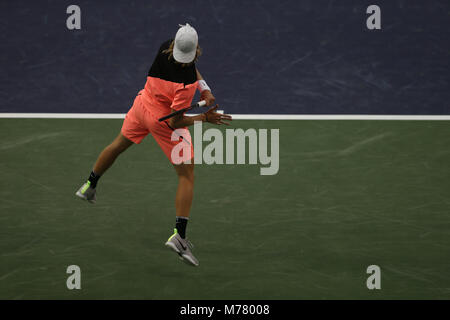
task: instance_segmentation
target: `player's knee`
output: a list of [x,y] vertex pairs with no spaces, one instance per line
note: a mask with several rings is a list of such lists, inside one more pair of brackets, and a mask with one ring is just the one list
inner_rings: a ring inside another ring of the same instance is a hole
[[192,184],[194,181],[194,169],[192,165],[180,165],[177,170],[177,173],[179,177],[187,180],[191,182]]
[[194,183],[194,172],[192,171],[187,171],[189,172],[185,172],[183,175],[183,177],[189,181],[189,182]]
[[109,145],[110,150],[114,153],[118,155],[119,154],[126,150],[129,146],[129,144],[122,143],[121,141],[115,141]]
[[108,147],[110,151],[117,155],[121,153],[127,149],[127,148],[133,144],[133,142],[127,139],[121,134],[119,134],[119,136],[114,139],[114,140]]
[[129,146],[120,145],[118,147],[117,145],[116,152],[118,152],[119,154],[125,151],[128,147]]
[[188,178],[191,183],[194,183],[194,177],[195,179],[194,175],[194,171],[193,170],[188,173]]

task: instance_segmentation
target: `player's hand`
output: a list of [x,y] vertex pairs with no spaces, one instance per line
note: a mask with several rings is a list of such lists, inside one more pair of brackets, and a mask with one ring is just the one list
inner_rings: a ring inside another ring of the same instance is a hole
[[211,106],[214,105],[215,101],[215,97],[213,95],[210,90],[205,90],[201,93],[201,96],[200,100],[205,100],[207,106]]
[[205,114],[205,121],[215,124],[219,125],[223,124],[228,125],[230,124],[222,120],[231,121],[232,119],[233,118],[229,115],[218,113],[216,111],[219,106],[216,103],[216,105],[208,110]]

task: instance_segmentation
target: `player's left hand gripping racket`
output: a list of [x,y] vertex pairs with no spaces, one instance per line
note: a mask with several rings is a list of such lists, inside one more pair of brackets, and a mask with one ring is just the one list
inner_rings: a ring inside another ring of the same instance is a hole
[[197,107],[202,107],[206,106],[206,101],[202,100],[188,107],[181,109],[170,114],[159,119],[157,120],[160,122],[168,119],[174,116],[181,114],[190,110]]

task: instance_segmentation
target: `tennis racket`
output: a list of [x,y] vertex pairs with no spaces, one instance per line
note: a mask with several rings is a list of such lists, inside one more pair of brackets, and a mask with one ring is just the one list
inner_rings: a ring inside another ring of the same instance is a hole
[[188,107],[181,109],[170,114],[160,118],[160,119],[157,120],[160,122],[166,120],[172,117],[186,112],[191,110],[192,109],[197,107],[201,107],[206,106],[206,101],[202,100]]

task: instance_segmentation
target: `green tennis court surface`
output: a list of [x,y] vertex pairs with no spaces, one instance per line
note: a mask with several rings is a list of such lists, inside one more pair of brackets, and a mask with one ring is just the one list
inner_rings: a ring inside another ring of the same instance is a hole
[[[200,268],[188,267],[163,245],[172,232],[174,224],[174,197],[177,180],[173,169],[151,136],[123,154],[99,183],[97,205],[92,205],[75,198],[74,193],[87,177],[98,154],[118,133],[122,120],[77,120],[1,119],[0,123],[1,141],[0,218],[0,299],[277,299],[393,299],[450,299],[450,149],[450,123],[441,121],[233,121],[233,128],[280,128],[280,170],[276,176],[259,176],[260,165],[201,165],[196,168],[196,193],[187,235],[196,246],[194,252],[200,261]],[[81,290],[68,290],[66,269],[70,264],[81,267]],[[366,268],[373,264],[381,267],[381,290],[368,290]]]

